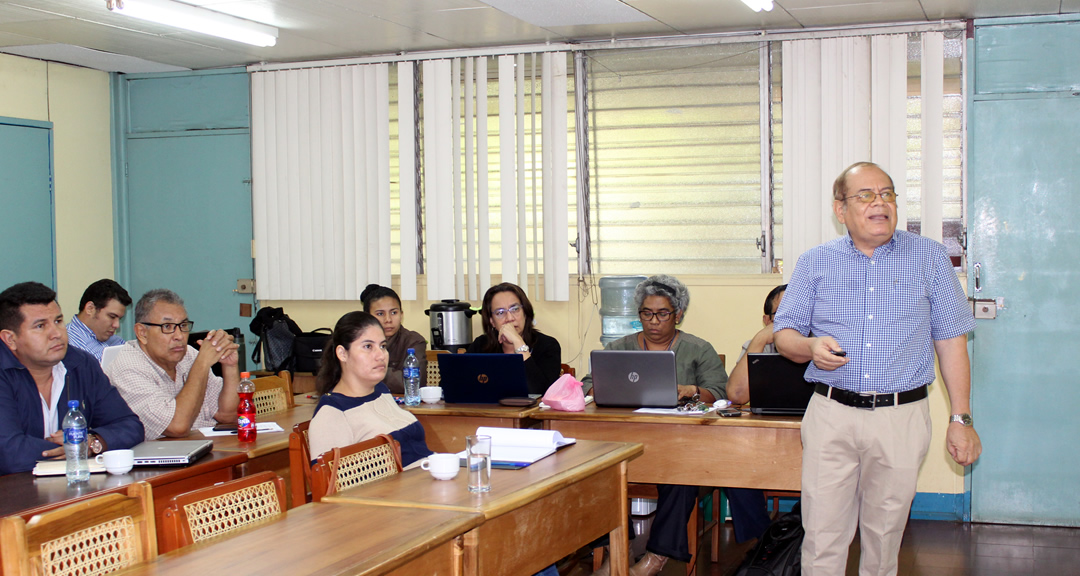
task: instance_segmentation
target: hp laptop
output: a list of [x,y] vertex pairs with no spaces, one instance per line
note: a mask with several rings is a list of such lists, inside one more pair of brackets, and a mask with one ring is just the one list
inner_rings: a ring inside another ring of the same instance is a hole
[[520,354],[475,354],[440,354],[438,358],[444,401],[449,404],[495,404],[506,398],[529,396],[524,361]]
[[185,466],[192,463],[212,450],[213,444],[212,440],[188,440],[186,441],[149,441],[138,444],[133,448],[134,456],[134,466]]
[[755,414],[770,415],[803,415],[814,392],[814,385],[803,378],[809,363],[796,363],[776,353],[762,353],[760,354],[748,354],[748,378],[751,412]]
[[598,406],[632,407],[659,407],[670,408],[678,405],[678,393],[674,351],[638,351],[596,350],[591,353],[590,361],[594,400]]

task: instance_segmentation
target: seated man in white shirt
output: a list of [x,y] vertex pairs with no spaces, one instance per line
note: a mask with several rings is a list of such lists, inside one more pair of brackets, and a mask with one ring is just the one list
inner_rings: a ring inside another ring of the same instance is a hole
[[130,295],[121,285],[110,279],[102,279],[91,284],[84,292],[80,301],[79,311],[72,319],[67,327],[69,344],[88,352],[100,362],[104,348],[124,344],[125,340],[116,334],[122,320],[132,302]]
[[[157,288],[142,295],[135,308],[135,327],[136,341],[128,342],[105,372],[132,409],[144,423],[146,439],[151,440],[161,437],[186,437],[191,429],[236,421],[238,400],[238,345],[233,342],[232,336],[223,330],[211,330],[201,342],[198,352],[186,343],[194,322],[188,318],[182,299],[172,291]],[[222,378],[212,374],[212,365],[221,362]]]

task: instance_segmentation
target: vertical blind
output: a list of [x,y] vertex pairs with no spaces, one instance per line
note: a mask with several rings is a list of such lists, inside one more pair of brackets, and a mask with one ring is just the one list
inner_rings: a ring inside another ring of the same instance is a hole
[[[569,300],[567,123],[568,99],[565,52],[500,57],[493,83],[486,57],[397,63],[397,158],[391,159],[390,73],[388,64],[335,66],[252,72],[253,193],[257,286],[260,299],[355,300],[367,283],[391,284],[392,246],[400,246],[400,295],[407,300],[418,298],[418,269],[426,273],[427,299],[458,298],[476,300],[491,285],[493,271],[540,297],[538,276],[544,274],[544,299]],[[399,200],[391,207],[391,184],[398,182]],[[397,243],[393,242],[392,216],[398,214]],[[492,119],[489,103],[499,104]]]
[[260,299],[355,300],[368,282],[390,284],[390,190],[388,65],[380,64],[252,73],[252,118],[253,220],[257,288]]
[[[784,260],[790,263],[783,271],[787,279],[799,255],[809,248],[844,234],[832,211],[832,181],[846,166],[870,158],[892,176],[898,196],[899,227],[913,215],[906,213],[907,197],[906,179],[908,140],[907,119],[908,35],[882,35],[846,38],[784,41],[784,50],[785,187]],[[924,184],[919,220],[934,228],[927,236],[941,241],[943,66],[942,33],[930,32],[922,34],[921,165]]]

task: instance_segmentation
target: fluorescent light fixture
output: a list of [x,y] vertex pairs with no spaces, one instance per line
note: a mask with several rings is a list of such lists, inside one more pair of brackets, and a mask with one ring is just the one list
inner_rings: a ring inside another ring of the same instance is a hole
[[759,12],[763,10],[767,11],[771,11],[774,6],[773,0],[742,0],[744,4],[745,4],[756,12]]
[[114,12],[149,21],[262,47],[275,46],[279,30],[271,26],[239,18],[222,13],[170,0],[107,0],[107,7]]

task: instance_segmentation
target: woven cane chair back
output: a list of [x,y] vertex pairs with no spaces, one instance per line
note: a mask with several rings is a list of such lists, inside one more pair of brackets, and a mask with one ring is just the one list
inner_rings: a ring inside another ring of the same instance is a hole
[[380,435],[366,441],[342,448],[336,448],[321,455],[312,469],[312,501],[319,502],[323,496],[402,472],[400,445],[390,435]]
[[442,350],[427,350],[426,353],[426,386],[440,386],[441,379],[441,375],[439,371],[438,356],[440,354],[448,353],[448,351]]
[[285,510],[285,482],[273,472],[267,471],[253,475],[175,496],[163,512],[164,541],[173,549],[227,534],[245,527],[276,518]]
[[283,411],[294,406],[294,401],[291,389],[290,377],[288,372],[282,372],[275,376],[269,376],[253,379],[256,389],[253,397],[256,408],[257,416]]
[[114,493],[80,502],[34,516],[28,522],[18,516],[10,516],[0,521],[0,548],[4,575],[10,576],[52,575],[63,576],[100,576],[155,559],[157,550],[153,502],[149,483],[139,482],[128,487],[127,495]]

